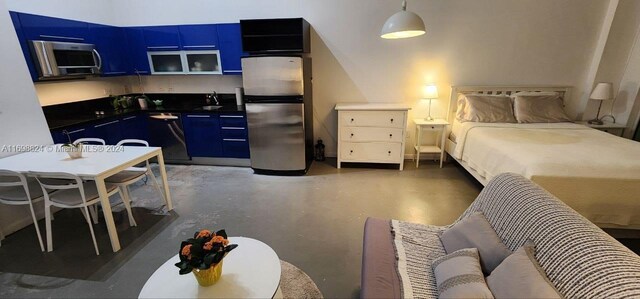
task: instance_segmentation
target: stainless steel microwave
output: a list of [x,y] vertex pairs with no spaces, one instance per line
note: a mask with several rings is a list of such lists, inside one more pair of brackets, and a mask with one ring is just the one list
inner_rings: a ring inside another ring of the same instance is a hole
[[40,80],[59,79],[84,77],[101,74],[102,60],[99,53],[93,44],[31,40],[30,44],[35,64]]

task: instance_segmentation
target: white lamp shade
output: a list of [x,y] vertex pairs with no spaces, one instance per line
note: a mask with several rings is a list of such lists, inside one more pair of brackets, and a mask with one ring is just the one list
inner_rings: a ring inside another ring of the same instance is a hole
[[391,16],[385,23],[381,31],[381,37],[385,39],[396,39],[413,37],[422,35],[426,33],[424,22],[417,14],[404,10],[403,10]]
[[590,99],[599,100],[611,100],[614,98],[613,93],[613,88],[612,83],[598,83],[594,89],[593,90],[590,96]]
[[437,99],[438,97],[438,93],[437,86],[433,85],[425,85],[423,89],[423,99]]

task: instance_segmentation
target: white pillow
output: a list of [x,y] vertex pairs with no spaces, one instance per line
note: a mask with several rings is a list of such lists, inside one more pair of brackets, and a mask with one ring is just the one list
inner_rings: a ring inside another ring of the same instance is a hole
[[458,97],[458,106],[456,114],[456,118],[461,122],[472,122],[495,123],[515,123],[516,121],[513,111],[512,100],[508,95],[503,95],[467,94],[469,95],[462,95]]
[[568,122],[572,121],[563,109],[562,98],[558,95],[538,95],[536,96],[516,96],[514,103],[514,113],[518,123],[547,123]]

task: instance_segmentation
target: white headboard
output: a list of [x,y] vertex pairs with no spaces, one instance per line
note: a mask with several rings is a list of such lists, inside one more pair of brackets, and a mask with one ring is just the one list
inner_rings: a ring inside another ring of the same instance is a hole
[[562,97],[564,99],[570,98],[571,87],[561,86],[452,86],[451,94],[448,111],[448,119],[449,123],[453,123],[457,108],[457,98],[459,93],[466,94],[474,93],[485,94],[503,94],[510,95],[517,92],[524,91],[549,91],[558,92]]

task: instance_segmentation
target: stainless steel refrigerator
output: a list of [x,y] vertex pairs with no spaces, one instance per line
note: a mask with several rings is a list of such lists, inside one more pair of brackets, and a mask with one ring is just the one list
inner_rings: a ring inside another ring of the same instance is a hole
[[281,175],[302,175],[306,173],[313,159],[313,117],[311,77],[311,59],[299,56],[260,56],[242,58],[243,84],[245,94],[251,161],[251,166],[255,173]]

